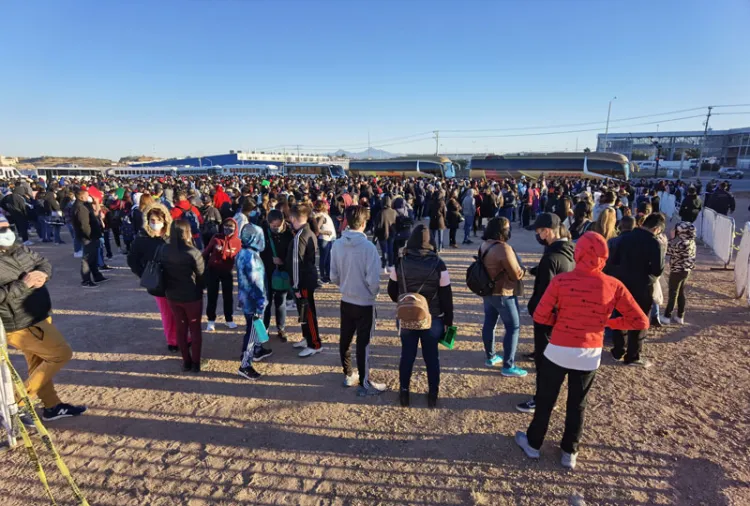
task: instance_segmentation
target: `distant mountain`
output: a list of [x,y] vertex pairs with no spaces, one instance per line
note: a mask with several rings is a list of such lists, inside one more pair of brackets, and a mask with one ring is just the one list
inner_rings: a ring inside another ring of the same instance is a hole
[[335,152],[333,156],[346,157],[353,159],[369,159],[367,158],[379,159],[392,158],[398,156],[398,155],[382,150],[374,148],[370,148],[361,152],[352,152],[344,150],[340,150]]
[[32,169],[36,167],[55,167],[67,165],[76,165],[80,167],[94,167],[111,166],[114,164],[112,160],[99,158],[83,157],[67,157],[45,156],[39,157],[19,157],[19,162],[17,166],[20,169]]

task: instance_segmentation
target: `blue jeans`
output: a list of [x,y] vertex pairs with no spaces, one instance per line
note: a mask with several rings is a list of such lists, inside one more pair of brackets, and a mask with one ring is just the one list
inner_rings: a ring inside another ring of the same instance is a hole
[[47,222],[45,216],[39,216],[37,219],[37,228],[39,235],[40,239],[44,242],[51,242],[49,226]]
[[442,318],[433,318],[431,328],[427,330],[414,330],[402,329],[400,334],[402,346],[399,368],[400,390],[409,391],[412,372],[420,341],[422,348],[422,354],[426,365],[428,381],[428,389],[429,393],[437,394],[439,390],[440,374],[440,368],[438,346],[438,342],[445,332]]
[[77,253],[81,251],[83,246],[82,245],[81,241],[76,237],[75,231],[72,223],[67,223],[66,225],[73,240],[74,252]]
[[395,237],[390,237],[386,240],[380,238],[379,242],[382,254],[381,257],[381,263],[383,267],[395,265],[394,249],[394,245]]
[[495,330],[499,319],[501,319],[505,328],[505,335],[503,339],[503,367],[507,369],[514,367],[514,362],[520,331],[520,321],[518,300],[516,296],[505,296],[494,295],[483,297],[485,317],[482,332],[482,336],[487,360],[492,359],[495,355]]
[[442,251],[444,243],[444,234],[443,230],[430,230],[430,234],[432,242],[434,242],[438,252]]
[[660,314],[660,305],[653,301],[650,313],[650,318],[653,319],[659,318]]
[[104,259],[104,239],[103,237],[99,239],[99,245],[97,254],[98,262],[98,266],[101,267],[105,265],[106,265]]
[[470,240],[470,238],[472,230],[474,218],[470,217],[464,216],[464,242],[466,242]]
[[48,231],[49,229],[48,235],[50,235],[51,234],[54,238],[54,243],[59,244],[63,243],[60,236],[60,230],[62,225],[61,224],[57,224],[55,225],[48,225]]
[[330,265],[331,253],[333,241],[325,240],[318,238],[318,245],[320,254],[320,258],[319,265],[320,276],[323,281],[328,281],[330,278]]

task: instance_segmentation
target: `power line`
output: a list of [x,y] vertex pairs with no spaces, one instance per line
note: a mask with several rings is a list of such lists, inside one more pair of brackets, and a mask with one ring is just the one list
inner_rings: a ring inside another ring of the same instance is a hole
[[712,106],[713,108],[730,107],[750,107],[750,104],[733,104],[731,105],[720,105]]
[[750,111],[746,111],[744,112],[738,112],[718,113],[711,114],[716,116],[721,115],[741,115],[750,114]]
[[[601,129],[597,128],[594,128],[592,129],[583,129],[562,131],[546,132],[541,132],[521,134],[492,135],[490,136],[449,136],[443,137],[452,139],[465,138],[475,139],[484,138],[495,138],[516,137],[539,136],[586,132],[597,131]],[[703,117],[703,115],[693,115],[678,118],[668,119],[631,125],[622,125],[616,128],[628,128],[636,126],[642,126],[689,119]]]

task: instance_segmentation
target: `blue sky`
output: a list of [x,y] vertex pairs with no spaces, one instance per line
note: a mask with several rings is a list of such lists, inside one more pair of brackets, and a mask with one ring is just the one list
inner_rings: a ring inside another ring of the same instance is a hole
[[[0,153],[14,155],[78,155],[111,157],[140,154],[164,156],[201,155],[282,145],[357,149],[367,146],[368,131],[375,147],[384,140],[441,129],[441,152],[544,150],[594,147],[596,131],[540,136],[489,138],[479,136],[545,132],[555,129],[516,130],[523,127],[601,122],[588,127],[603,131],[608,101],[614,96],[612,120],[716,104],[750,104],[750,62],[745,55],[750,4],[746,0],[572,1],[559,0],[401,1],[240,1],[148,1],[108,2],[7,0],[0,5],[0,63]],[[654,131],[656,126],[638,124],[705,113],[698,111],[610,124],[610,131]],[[430,152],[436,144],[425,135],[415,142],[383,146],[391,152]],[[750,114],[712,116],[713,129],[750,125]],[[702,129],[701,118],[659,123],[659,130]],[[497,132],[449,133],[468,129],[510,129]]]

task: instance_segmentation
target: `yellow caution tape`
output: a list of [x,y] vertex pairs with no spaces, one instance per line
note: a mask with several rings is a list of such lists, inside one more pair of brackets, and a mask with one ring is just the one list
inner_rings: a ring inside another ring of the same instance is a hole
[[[69,469],[63,461],[53,443],[48,432],[41,422],[36,412],[20,377],[11,363],[6,349],[0,347],[0,357],[5,361],[9,368],[12,380],[23,403],[23,407],[31,416],[45,446],[52,453],[58,468],[67,481],[76,499],[81,506],[90,506],[78,487],[70,473]],[[47,481],[46,476],[31,441],[28,431],[20,419],[20,414],[15,414],[17,424],[20,428],[24,443],[32,462],[36,467],[39,477],[52,504],[56,505]]]

